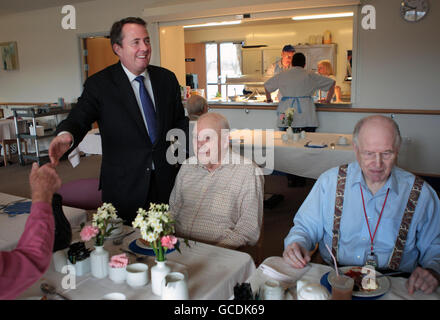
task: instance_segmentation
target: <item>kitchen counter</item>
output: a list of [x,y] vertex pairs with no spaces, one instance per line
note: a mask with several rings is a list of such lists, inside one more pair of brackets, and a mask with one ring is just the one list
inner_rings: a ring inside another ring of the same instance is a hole
[[[276,110],[279,103],[273,102],[270,103],[264,102],[242,101],[238,102],[230,101],[208,101],[209,107],[212,109],[251,109],[272,110]],[[317,107],[317,111],[325,111],[332,108],[352,108],[352,103],[333,103],[329,104],[315,103],[316,107]]]

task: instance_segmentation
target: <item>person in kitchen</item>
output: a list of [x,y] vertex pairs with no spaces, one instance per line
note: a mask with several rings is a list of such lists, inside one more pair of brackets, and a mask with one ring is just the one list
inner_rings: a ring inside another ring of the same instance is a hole
[[[292,68],[292,60],[294,53],[295,55],[295,50],[293,46],[289,44],[283,47],[281,54],[281,58],[279,59],[269,66],[265,72],[265,76],[269,78],[274,76],[284,71],[286,71]],[[282,97],[281,93],[279,91],[275,91],[273,95],[275,97],[280,101]]]
[[[328,77],[336,81],[336,76],[335,78],[333,68],[330,61],[330,60],[325,59],[318,62],[317,68],[318,74]],[[335,86],[335,103],[340,103],[341,101],[341,87],[336,85]],[[317,91],[318,97],[318,102],[325,102],[325,97],[327,96],[327,92],[321,89]]]
[[[300,132],[303,130],[307,132],[315,132],[318,122],[314,103],[312,97],[317,89],[328,90],[327,99],[326,101],[329,102],[334,93],[335,81],[329,78],[305,70],[306,59],[303,53],[295,53],[292,60],[292,68],[273,77],[267,80],[264,85],[266,93],[267,102],[272,102],[271,93],[279,89],[282,96],[277,109],[277,121],[281,131],[286,130],[286,125],[279,119],[287,108],[293,107],[295,110],[292,125],[293,132]],[[289,187],[301,186],[305,186],[305,178],[288,174],[287,177]]]
[[320,89],[328,91],[326,99],[326,103],[330,103],[331,98],[334,94],[335,80],[305,70],[306,59],[303,53],[297,53],[293,56],[292,63],[293,68],[285,72],[283,72],[267,80],[264,84],[266,95],[266,102],[272,102],[270,93],[279,88],[282,98],[278,105],[277,113],[278,117],[279,127],[285,127],[286,125],[280,122],[280,116],[286,109],[291,107],[295,109],[292,126],[294,132],[299,132],[303,130],[307,132],[314,132],[318,126],[318,122],[314,103],[312,97],[316,90]]
[[292,60],[294,53],[295,55],[295,50],[293,46],[289,44],[283,47],[281,54],[281,58],[269,66],[265,73],[266,77],[272,77],[284,71],[291,69],[292,65]]
[[326,247],[330,247],[339,265],[373,265],[381,271],[396,270],[411,273],[407,283],[408,292],[412,294],[416,289],[428,294],[436,290],[439,284],[440,264],[440,200],[431,186],[418,177],[396,166],[401,140],[399,128],[395,121],[388,117],[377,115],[362,118],[356,125],[353,134],[353,148],[358,161],[330,169],[321,175],[295,216],[293,226],[284,241],[283,260],[294,268],[303,268],[311,259],[310,250],[319,242],[319,253],[325,262],[332,264],[332,258]]

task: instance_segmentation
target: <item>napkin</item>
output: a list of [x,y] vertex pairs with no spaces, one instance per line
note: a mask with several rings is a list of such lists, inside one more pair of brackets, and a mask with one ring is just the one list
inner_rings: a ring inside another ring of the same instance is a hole
[[307,266],[302,269],[296,269],[287,264],[281,257],[269,257],[258,267],[264,274],[272,279],[279,281],[282,287],[287,288],[295,285],[296,281],[302,277],[310,268],[310,266]]
[[29,214],[31,209],[31,206],[32,202],[30,201],[25,201],[27,202],[23,202],[15,203],[10,205],[4,209],[4,212],[10,215],[27,214]]

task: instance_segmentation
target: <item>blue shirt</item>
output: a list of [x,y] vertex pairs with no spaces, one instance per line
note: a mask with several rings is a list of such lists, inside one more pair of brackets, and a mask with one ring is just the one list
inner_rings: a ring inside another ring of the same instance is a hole
[[[394,167],[385,185],[374,195],[369,191],[358,163],[353,161],[348,167],[341,224],[337,260],[340,265],[365,265],[365,255],[370,252],[371,241],[364,213],[360,189],[361,185],[365,202],[365,207],[372,235],[375,229],[385,198],[388,188],[390,189],[387,201],[374,240],[374,251],[378,258],[379,268],[387,268],[392,254],[402,218],[415,177],[414,175],[397,167]],[[284,241],[285,248],[294,241],[311,251],[318,241],[321,255],[325,261],[331,262],[331,257],[324,244],[332,247],[334,209],[338,167],[325,171],[319,178],[294,218],[294,225]],[[419,265],[425,268],[431,268],[440,274],[440,201],[435,191],[425,182],[421,191],[416,209],[410,226],[405,247],[399,269],[405,272],[411,272]]]

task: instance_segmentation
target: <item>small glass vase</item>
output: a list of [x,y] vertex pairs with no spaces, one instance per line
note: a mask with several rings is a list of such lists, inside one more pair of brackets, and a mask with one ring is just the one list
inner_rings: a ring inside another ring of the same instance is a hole
[[103,246],[95,246],[95,250],[90,253],[91,271],[92,275],[96,278],[102,279],[108,276],[108,274],[109,252],[105,250]]
[[161,296],[162,290],[162,281],[171,271],[170,267],[166,265],[166,261],[157,261],[157,259],[155,260],[156,264],[151,269],[151,280],[152,290],[153,294],[160,296]]
[[292,127],[289,126],[288,128],[287,126],[286,133],[289,140],[293,140],[293,137],[294,135]]

